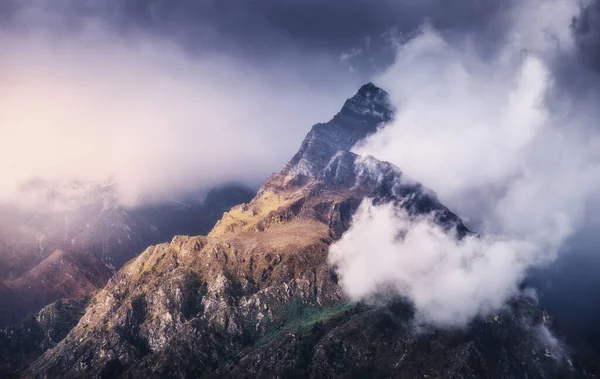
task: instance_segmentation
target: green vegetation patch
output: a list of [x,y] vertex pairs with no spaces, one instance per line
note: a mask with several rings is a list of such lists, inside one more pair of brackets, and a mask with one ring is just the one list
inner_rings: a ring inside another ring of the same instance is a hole
[[356,307],[356,303],[343,303],[330,307],[325,308],[313,305],[309,306],[303,305],[299,302],[294,302],[284,309],[277,315],[281,321],[277,323],[273,323],[270,327],[270,331],[257,341],[255,345],[260,346],[265,344],[275,339],[284,334],[308,328],[325,321],[343,312],[348,311]]

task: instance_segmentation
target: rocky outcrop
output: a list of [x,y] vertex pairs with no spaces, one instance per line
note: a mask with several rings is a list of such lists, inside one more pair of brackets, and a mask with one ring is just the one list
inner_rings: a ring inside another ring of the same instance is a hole
[[[456,378],[543,377],[592,377],[566,348],[560,356],[551,351],[545,356],[544,340],[536,334],[536,327],[544,328],[542,312],[535,304],[526,302],[463,331],[423,331],[416,335],[410,324],[411,306],[400,299],[384,307],[371,307],[350,303],[341,292],[335,270],[327,263],[328,247],[348,229],[353,214],[363,199],[394,204],[412,214],[428,213],[442,226],[469,233],[460,220],[419,184],[405,181],[399,168],[371,157],[360,157],[350,152],[351,146],[392,118],[386,93],[370,84],[361,88],[332,121],[314,126],[297,154],[281,172],[270,177],[250,203],[237,206],[227,212],[208,235],[196,237],[178,236],[169,243],[153,246],[121,269],[93,299],[77,326],[54,348],[48,351],[28,368],[23,376],[31,378],[128,378],[151,377],[193,378],[202,376],[233,377],[346,377],[379,376]],[[538,321],[529,324],[520,322],[529,314]]]
[[70,251],[89,251],[108,266],[117,270],[126,262],[140,253],[149,245],[168,241],[177,234],[207,234],[224,213],[233,206],[250,200],[256,194],[247,188],[237,185],[230,185],[211,190],[204,201],[200,201],[202,194],[192,194],[180,201],[169,201],[132,208],[122,207],[117,198],[116,187],[112,184],[97,184],[78,181],[56,182],[33,180],[22,187],[20,196],[27,205],[0,203],[0,279],[6,281],[15,280],[25,274],[57,250]]
[[360,88],[356,95],[346,101],[342,109],[333,119],[326,123],[314,125],[303,142],[299,150],[281,172],[286,175],[302,175],[313,178],[319,176],[337,152],[347,152],[358,142],[374,132],[392,119],[393,114],[387,93],[374,85],[370,83]]

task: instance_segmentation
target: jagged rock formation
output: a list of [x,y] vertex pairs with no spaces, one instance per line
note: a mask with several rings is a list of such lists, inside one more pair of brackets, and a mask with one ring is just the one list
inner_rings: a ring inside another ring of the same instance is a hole
[[56,185],[41,181],[33,181],[23,188],[24,196],[34,202],[41,199],[45,207],[22,208],[9,204],[0,204],[0,282],[0,303],[8,306],[0,306],[0,326],[10,325],[57,299],[77,297],[92,293],[104,286],[114,270],[120,268],[127,261],[139,254],[150,244],[168,241],[178,234],[187,233],[192,234],[207,233],[226,210],[239,203],[250,199],[255,193],[240,186],[232,185],[210,191],[204,202],[169,202],[130,209],[120,206],[116,198],[114,186],[75,182],[60,183]]
[[242,377],[355,377],[505,378],[592,377],[564,343],[540,337],[552,326],[546,314],[525,298],[515,303],[512,310],[475,323],[472,328],[461,331],[428,331],[416,335],[410,327],[411,306],[400,300],[382,308],[349,303],[338,285],[340,279],[327,262],[328,247],[348,229],[353,213],[365,197],[377,202],[390,202],[412,214],[432,213],[437,223],[469,233],[460,220],[418,183],[404,181],[401,171],[393,165],[349,152],[351,147],[393,117],[385,92],[371,84],[362,87],[329,123],[314,125],[298,153],[281,172],[270,177],[249,204],[241,204],[225,214],[206,237],[177,236],[171,242],[151,247],[121,269],[91,301],[84,316],[67,337],[30,366],[23,377],[38,378]]

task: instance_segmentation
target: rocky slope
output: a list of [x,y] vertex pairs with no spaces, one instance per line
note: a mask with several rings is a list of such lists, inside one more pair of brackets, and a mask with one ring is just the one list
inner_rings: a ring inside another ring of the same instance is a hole
[[315,125],[290,163],[267,180],[254,199],[227,212],[207,236],[177,236],[171,242],[149,247],[144,253],[123,267],[91,301],[84,315],[66,338],[26,369],[24,377],[32,378],[247,377],[351,377],[507,378],[594,377],[560,334],[557,340],[548,331],[554,329],[549,317],[529,299],[518,299],[509,310],[485,320],[478,320],[468,330],[453,331],[433,330],[416,333],[410,326],[411,306],[400,299],[379,307],[349,303],[338,285],[341,279],[327,262],[328,247],[348,229],[353,214],[363,199],[391,203],[413,215],[428,213],[442,226],[469,233],[460,220],[419,184],[405,181],[399,168],[371,157],[360,157],[350,152],[352,146],[392,118],[386,93],[370,83],[362,87],[329,123]]
[[84,313],[90,299],[89,295],[78,299],[58,300],[44,308],[36,314],[28,317],[17,324],[0,330],[0,377],[5,378],[18,378],[18,373],[24,369],[33,361],[39,357],[47,350],[53,347],[64,338],[77,323]]
[[[274,338],[266,338],[257,346],[249,347],[231,362],[217,369],[216,377],[306,378],[363,377],[392,378],[478,378],[520,379],[525,378],[581,378],[594,377],[594,358],[571,350],[565,344],[567,337],[557,333],[560,329],[556,322],[531,299],[522,298],[513,302],[510,309],[486,319],[476,320],[467,330],[453,330],[433,329],[423,333],[416,333],[410,326],[411,309],[401,302],[377,309],[358,306],[334,313],[330,316],[295,330],[287,330]],[[551,333],[550,329],[561,338],[560,344]]]
[[120,206],[116,198],[114,186],[75,182],[53,184],[41,181],[33,181],[23,188],[23,198],[41,206],[21,207],[4,203],[0,205],[0,277],[3,281],[0,285],[0,303],[7,306],[0,306],[0,326],[9,325],[38,310],[57,299],[77,297],[94,292],[105,285],[114,270],[120,268],[127,261],[140,253],[150,244],[168,241],[176,234],[187,233],[193,234],[207,233],[226,210],[239,203],[250,199],[253,195],[251,191],[239,186],[228,186],[211,191],[204,202],[193,200],[186,202],[169,202],[130,209]]

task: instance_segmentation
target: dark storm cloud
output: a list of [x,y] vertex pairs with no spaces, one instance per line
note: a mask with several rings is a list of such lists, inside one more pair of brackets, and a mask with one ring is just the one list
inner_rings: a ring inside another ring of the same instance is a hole
[[173,38],[189,50],[201,53],[210,50],[227,51],[258,62],[268,61],[274,56],[301,54],[306,51],[318,52],[338,61],[341,57],[344,66],[351,66],[363,80],[374,71],[384,69],[394,56],[389,41],[407,39],[425,22],[450,33],[476,30],[482,46],[489,48],[503,31],[502,15],[514,0],[465,0],[449,2],[441,0],[381,0],[377,1],[359,0],[291,0],[287,1],[271,0],[242,1],[238,0],[94,0],[87,1],[63,0],[50,2],[32,0],[24,2],[5,3],[4,14],[27,8],[31,11],[17,22],[25,25],[35,18],[35,10],[42,10],[55,16],[52,27],[56,28],[56,19],[60,18],[68,27],[76,27],[84,20],[99,18],[110,23],[112,27],[121,31],[143,31]]
[[596,71],[600,70],[600,1],[594,0],[583,6],[580,14],[573,19],[572,28],[577,46],[580,54],[586,63]]

